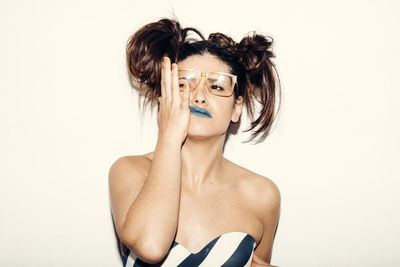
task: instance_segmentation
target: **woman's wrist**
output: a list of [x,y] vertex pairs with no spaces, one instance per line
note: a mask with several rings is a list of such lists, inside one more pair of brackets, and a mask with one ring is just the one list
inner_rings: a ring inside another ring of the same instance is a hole
[[175,150],[175,149],[180,151],[181,149],[182,143],[178,138],[166,135],[162,135],[164,136],[159,136],[158,139],[156,146],[156,150],[158,148],[165,148]]

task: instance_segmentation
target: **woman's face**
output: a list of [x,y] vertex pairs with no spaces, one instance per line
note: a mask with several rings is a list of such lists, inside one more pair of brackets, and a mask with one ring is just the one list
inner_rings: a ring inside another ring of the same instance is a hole
[[[195,137],[208,137],[224,135],[231,121],[236,122],[239,120],[242,108],[242,97],[240,96],[235,101],[234,94],[228,97],[213,95],[215,94],[210,93],[206,87],[206,80],[202,76],[199,86],[190,93],[189,105],[192,106],[188,131],[188,136]],[[191,56],[179,62],[178,63],[178,68],[193,69],[202,72],[221,72],[230,73],[230,67],[216,57],[207,53],[207,54]],[[205,115],[195,111],[197,107],[208,111],[211,116],[203,116]]]

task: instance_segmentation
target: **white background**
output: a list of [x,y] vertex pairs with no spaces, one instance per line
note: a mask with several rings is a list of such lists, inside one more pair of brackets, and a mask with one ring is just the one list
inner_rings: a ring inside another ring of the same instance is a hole
[[282,196],[281,216],[271,263],[282,266],[399,266],[400,208],[399,131],[399,61],[399,1],[393,1],[173,1],[77,1],[36,1],[0,0],[0,7],[0,219],[0,266],[121,266],[115,242],[109,207],[107,174],[110,166],[120,156],[146,153],[153,150],[157,129],[154,117],[145,115],[142,120],[138,114],[136,94],[131,92],[125,66],[124,49],[128,37],[142,25],[175,14],[184,26],[196,27],[206,35],[218,31],[231,35],[238,42],[249,30],[271,35],[275,40],[276,63],[282,80],[282,108],[278,123],[271,135],[264,143],[255,146],[242,142],[246,135],[232,136],[227,145],[225,156],[243,166],[272,179],[279,186]]

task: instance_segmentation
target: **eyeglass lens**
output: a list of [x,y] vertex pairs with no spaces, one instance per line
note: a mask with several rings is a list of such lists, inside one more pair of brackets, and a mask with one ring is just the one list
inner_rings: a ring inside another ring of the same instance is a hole
[[[231,76],[221,73],[208,73],[206,81],[206,85],[211,93],[217,95],[225,96],[231,94],[234,87],[233,80]],[[179,85],[182,91],[186,83],[190,91],[195,89],[200,83],[202,77],[200,73],[198,72],[187,70],[179,70],[178,75]]]

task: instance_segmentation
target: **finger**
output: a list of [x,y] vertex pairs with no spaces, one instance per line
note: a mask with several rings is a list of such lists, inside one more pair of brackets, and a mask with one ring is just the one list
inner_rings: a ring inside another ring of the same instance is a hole
[[166,95],[164,83],[165,84],[164,78],[165,79],[164,71],[165,67],[165,60],[163,57],[163,60],[161,64],[161,83],[160,81],[161,89],[161,97],[160,96],[159,101],[160,101],[160,98],[162,99],[165,99]]
[[158,102],[158,112],[159,110],[161,105],[164,99],[163,97],[159,97],[157,98]]
[[182,100],[181,103],[181,107],[186,108],[184,107],[188,108],[189,106],[189,88],[187,84],[184,84],[184,87],[181,99]]
[[173,63],[172,66],[171,84],[172,90],[171,95],[172,93],[172,101],[178,105],[179,105],[181,101],[180,97],[180,93],[178,77],[178,71],[177,64]]
[[164,57],[164,70],[162,74],[164,75],[164,88],[165,92],[166,100],[171,100],[171,67],[170,60],[168,57]]

